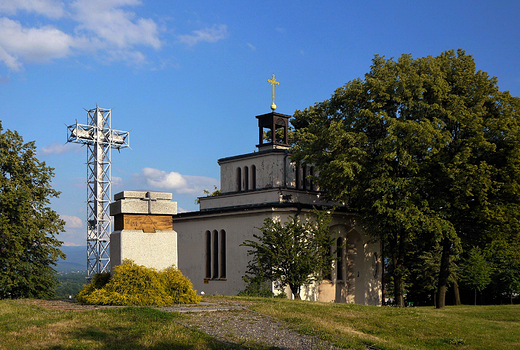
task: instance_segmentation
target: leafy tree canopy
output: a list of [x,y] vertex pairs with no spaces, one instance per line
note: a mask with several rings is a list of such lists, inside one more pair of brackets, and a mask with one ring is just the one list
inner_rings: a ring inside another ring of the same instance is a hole
[[314,164],[319,175],[314,179],[331,199],[346,203],[363,218],[368,233],[382,239],[393,266],[395,295],[401,306],[403,279],[407,272],[407,252],[414,249],[413,241],[431,242],[430,246],[440,245],[442,251],[438,279],[438,307],[444,307],[444,296],[449,276],[450,257],[459,254],[462,247],[485,244],[501,232],[510,236],[518,232],[518,219],[520,212],[520,152],[518,115],[520,107],[520,99],[498,89],[497,79],[477,70],[473,57],[459,50],[444,52],[436,57],[430,56],[414,59],[409,55],[402,55],[397,61],[376,56],[365,78],[351,81],[336,90],[330,99],[295,113],[292,123],[296,130],[296,140],[293,149],[293,160]]
[[473,247],[468,253],[467,258],[460,264],[459,271],[460,280],[462,284],[474,290],[475,290],[475,306],[476,304],[476,292],[481,291],[491,283],[492,266],[486,259],[483,251],[478,247]]
[[58,214],[49,208],[50,198],[58,198],[59,192],[51,188],[51,180],[53,175],[53,169],[47,166],[36,158],[34,142],[24,143],[22,138],[17,132],[8,130],[4,132],[0,123],[0,298],[20,298],[24,297],[43,298],[52,296],[57,283],[56,272],[51,265],[55,265],[58,258],[66,258],[59,248],[62,243],[55,237],[63,230],[64,221],[59,218]]
[[249,262],[247,273],[254,282],[263,281],[274,282],[281,291],[288,285],[296,299],[300,299],[300,292],[303,285],[318,281],[330,271],[335,254],[330,254],[334,242],[330,232],[329,227],[332,217],[330,212],[316,210],[314,220],[300,221],[299,217],[289,217],[288,221],[283,224],[270,218],[265,219],[264,224],[259,230],[263,233],[259,235],[253,235],[256,240],[246,240],[242,245],[252,248],[247,252],[254,258]]
[[508,242],[502,239],[498,239],[491,244],[488,250],[493,268],[492,273],[492,279],[495,283],[494,289],[498,294],[502,294],[509,297],[511,303],[513,303],[513,296],[520,294],[520,241],[510,241]]

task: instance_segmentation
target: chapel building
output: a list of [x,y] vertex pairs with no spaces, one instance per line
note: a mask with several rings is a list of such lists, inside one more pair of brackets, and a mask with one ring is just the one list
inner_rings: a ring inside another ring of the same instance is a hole
[[[300,293],[302,299],[318,301],[355,303],[369,305],[381,305],[382,293],[382,263],[380,242],[374,242],[364,233],[355,215],[351,214],[346,206],[326,201],[309,176],[314,175],[314,166],[300,166],[291,161],[290,146],[288,142],[289,115],[273,112],[257,116],[259,133],[257,148],[255,152],[218,159],[221,171],[220,195],[200,197],[200,211],[173,214],[173,230],[176,234],[178,266],[182,273],[190,278],[196,291],[210,294],[235,295],[245,288],[244,277],[250,257],[247,252],[249,248],[240,245],[245,241],[254,239],[253,234],[259,234],[266,217],[286,223],[290,216],[299,216],[303,221],[312,216],[313,208],[336,207],[330,229],[334,232],[339,260],[330,275],[320,283],[307,286]],[[263,139],[266,132],[272,136],[270,142]],[[286,292],[290,298],[291,294],[288,288]]]

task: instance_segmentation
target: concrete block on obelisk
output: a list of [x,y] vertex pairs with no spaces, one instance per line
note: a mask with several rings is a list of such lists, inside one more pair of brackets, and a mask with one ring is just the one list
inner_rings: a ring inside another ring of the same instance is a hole
[[110,250],[111,272],[115,266],[122,264],[124,259],[131,259],[137,264],[155,268],[160,270],[173,265],[178,265],[177,242],[177,234],[173,229],[173,215],[177,214],[177,203],[172,201],[172,193],[141,191],[123,191],[114,196],[114,202],[110,204],[110,215],[114,217],[114,231],[110,236]]

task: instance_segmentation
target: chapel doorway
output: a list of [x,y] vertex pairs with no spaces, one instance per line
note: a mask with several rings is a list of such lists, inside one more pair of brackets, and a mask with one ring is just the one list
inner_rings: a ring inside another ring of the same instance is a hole
[[331,227],[331,231],[335,233],[335,239],[333,251],[337,258],[333,265],[332,272],[319,284],[319,300],[325,302],[332,302],[341,303],[352,302],[355,298],[355,286],[357,263],[357,256],[358,246],[361,240],[359,233],[350,227],[343,225],[336,225]]

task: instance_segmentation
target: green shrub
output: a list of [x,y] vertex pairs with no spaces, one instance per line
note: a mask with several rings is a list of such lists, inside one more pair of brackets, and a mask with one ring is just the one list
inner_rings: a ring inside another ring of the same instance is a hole
[[288,297],[286,293],[285,292],[281,292],[278,294],[274,295],[274,298],[287,299]]
[[125,260],[122,265],[115,267],[113,275],[107,274],[96,274],[91,283],[87,285],[78,293],[77,298],[79,302],[97,305],[130,305],[137,306],[154,305],[158,306],[163,305],[194,303],[200,302],[201,297],[197,295],[189,279],[183,275],[178,269],[173,266],[161,271],[136,264],[130,260]]
[[110,279],[110,273],[108,272],[106,273],[96,273],[93,277],[90,283],[86,285],[83,285],[83,287],[76,296],[77,300],[84,303],[87,303],[85,298],[96,290],[103,288],[107,284]]
[[270,298],[274,296],[274,294],[268,286],[267,282],[263,280],[259,277],[255,277],[243,276],[243,280],[247,283],[245,289],[239,292],[237,296],[244,296],[261,297]]

